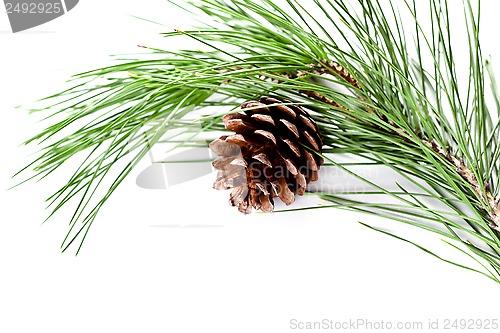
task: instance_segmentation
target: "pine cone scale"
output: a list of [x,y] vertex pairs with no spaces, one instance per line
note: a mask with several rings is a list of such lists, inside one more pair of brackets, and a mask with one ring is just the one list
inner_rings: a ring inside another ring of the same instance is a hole
[[298,139],[300,136],[299,132],[296,126],[292,123],[285,119],[280,119],[280,123],[282,123],[286,129],[288,129],[295,138]]
[[255,134],[267,140],[272,141],[275,146],[276,143],[276,139],[274,135],[270,132],[265,130],[255,130],[254,133]]
[[260,114],[253,114],[251,117],[251,118],[256,120],[257,121],[261,124],[267,124],[272,126],[272,128],[275,128],[276,126],[273,119],[270,115]]

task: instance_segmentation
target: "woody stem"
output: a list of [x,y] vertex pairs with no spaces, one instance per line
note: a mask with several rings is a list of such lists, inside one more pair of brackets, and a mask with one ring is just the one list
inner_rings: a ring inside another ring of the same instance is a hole
[[[454,166],[457,172],[470,186],[478,197],[490,209],[487,209],[490,221],[490,227],[495,230],[500,232],[500,197],[495,198],[492,193],[488,185],[481,187],[473,172],[466,166],[464,162],[444,150],[433,142],[419,136],[424,144]],[[353,76],[342,66],[335,62],[322,61],[320,65],[313,65],[314,72],[321,75],[330,74],[334,74],[342,78],[355,88],[362,91],[362,89]],[[348,111],[348,109],[336,102],[316,92],[310,91],[299,91],[309,97],[325,103],[334,107]],[[407,140],[408,136],[406,132],[388,120],[382,119],[389,125],[395,129],[390,131]],[[369,106],[367,107],[371,113],[374,110]],[[299,76],[307,75],[304,73],[299,73]],[[359,98],[363,98],[358,95]]]

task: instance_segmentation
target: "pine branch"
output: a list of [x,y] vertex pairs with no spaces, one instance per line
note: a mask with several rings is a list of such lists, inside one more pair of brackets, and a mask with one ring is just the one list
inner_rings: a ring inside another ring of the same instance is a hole
[[[44,179],[74,158],[83,157],[82,163],[65,185],[50,198],[51,216],[75,199],[77,204],[63,248],[80,243],[79,250],[100,209],[133,168],[154,144],[183,133],[172,145],[199,145],[196,135],[200,133],[217,134],[224,129],[221,117],[237,110],[240,104],[269,95],[306,108],[317,123],[324,142],[322,158],[373,188],[367,195],[383,195],[396,203],[359,202],[353,198],[361,193],[326,192],[318,194],[334,207],[381,215],[393,220],[426,230],[449,240],[451,245],[479,262],[477,270],[500,283],[499,199],[500,170],[500,98],[489,62],[484,67],[479,40],[479,10],[468,1],[464,2],[464,20],[467,26],[470,71],[464,86],[457,76],[448,3],[444,0],[429,0],[426,10],[431,16],[431,26],[421,27],[417,2],[406,0],[398,10],[392,2],[383,5],[377,1],[312,0],[307,7],[296,0],[287,0],[283,7],[270,0],[251,1],[238,0],[172,1],[202,22],[201,26],[162,34],[169,40],[183,36],[198,42],[202,50],[167,50],[141,47],[149,52],[136,59],[126,59],[112,66],[76,75],[74,86],[47,99],[53,106],[39,112],[53,112],[46,118],[53,123],[27,142],[41,145],[40,154],[26,169],[33,168],[35,175],[28,178]],[[347,153],[391,169],[415,188],[400,187],[393,191],[348,169],[352,164],[335,162],[335,155]],[[491,113],[484,99],[486,71],[490,78],[497,114]],[[215,106],[224,109],[223,113],[197,114]],[[409,16],[403,25],[399,10],[404,10]],[[408,33],[406,21],[412,20],[415,28]],[[410,50],[408,34],[414,39],[415,50]],[[430,201],[440,205],[442,209],[428,207]],[[423,65],[430,60],[430,69]]]
[[[435,142],[425,139],[420,133],[413,133],[421,139],[422,143],[454,166],[458,174],[466,180],[475,193],[487,207],[488,216],[491,221],[490,227],[496,231],[500,231],[500,197],[495,198],[492,193],[487,182],[484,187],[481,187],[473,172],[467,167],[463,159],[461,160],[437,146]],[[319,65],[310,65],[317,69],[313,72],[320,75],[328,74],[332,71],[341,77],[356,89],[362,90],[356,80],[346,69],[336,62],[329,62],[324,61]],[[307,91],[301,90],[300,92],[312,98],[337,108],[343,109],[348,112],[349,110],[343,107],[336,102],[314,91]],[[403,138],[402,139],[407,140],[411,136],[407,133],[405,133],[403,129],[399,128],[393,123],[387,123],[395,129],[389,131]],[[303,77],[307,75],[305,72],[300,72],[297,77]]]

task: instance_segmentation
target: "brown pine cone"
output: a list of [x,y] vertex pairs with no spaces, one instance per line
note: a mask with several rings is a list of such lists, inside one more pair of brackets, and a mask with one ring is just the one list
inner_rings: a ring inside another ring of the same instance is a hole
[[229,202],[233,206],[238,206],[239,212],[250,213],[253,208],[267,212],[271,212],[274,207],[273,198],[278,197],[288,206],[296,200],[294,194],[303,195],[309,182],[318,180],[318,171],[323,160],[320,156],[310,151],[322,153],[322,141],[318,127],[314,121],[304,109],[296,105],[280,105],[291,102],[286,102],[273,98],[264,96],[258,101],[247,102],[241,105],[243,112],[225,115],[223,121],[227,130],[233,131],[237,134],[219,137],[210,144],[211,149],[220,157],[211,164],[218,170],[218,177],[214,184],[215,189],[232,189]]

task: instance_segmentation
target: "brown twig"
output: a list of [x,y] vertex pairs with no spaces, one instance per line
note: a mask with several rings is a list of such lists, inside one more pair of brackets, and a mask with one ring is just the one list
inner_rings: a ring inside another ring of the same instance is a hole
[[[474,174],[467,166],[463,160],[460,160],[455,156],[444,150],[434,142],[426,139],[420,135],[418,135],[420,139],[424,144],[450,163],[454,166],[458,174],[471,186],[473,190],[483,203],[489,206],[488,213],[488,217],[491,221],[489,225],[493,229],[500,232],[500,197],[494,197],[487,183],[483,189]],[[333,71],[354,87],[360,90],[363,90],[354,77],[341,65],[335,62],[322,61],[320,65],[316,65],[311,67],[316,68],[315,73],[322,75],[329,74]],[[318,93],[310,91],[300,91],[310,97],[335,107],[347,109],[336,102]],[[393,132],[407,141],[409,136],[406,131],[396,126],[393,122],[381,117],[381,119],[394,128]],[[367,106],[372,113],[374,108]]]
[[488,184],[486,184],[483,190],[474,174],[466,165],[463,159],[459,159],[453,155],[439,147],[436,143],[423,139],[422,140],[426,145],[453,165],[455,166],[456,170],[471,186],[474,191],[484,204],[485,202],[490,208],[488,215],[489,219],[491,220],[490,227],[496,231],[500,231],[500,217],[499,198],[495,198],[492,194]]

